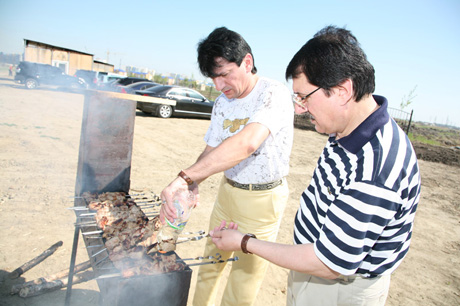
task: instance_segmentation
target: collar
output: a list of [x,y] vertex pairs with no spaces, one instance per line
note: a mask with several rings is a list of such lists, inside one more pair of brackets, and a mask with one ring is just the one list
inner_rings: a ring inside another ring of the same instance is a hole
[[357,154],[362,147],[373,138],[379,129],[387,123],[389,119],[389,115],[387,110],[388,102],[386,98],[382,96],[377,95],[373,95],[374,99],[380,107],[368,117],[354,130],[347,136],[346,136],[336,141],[347,150],[353,154]]

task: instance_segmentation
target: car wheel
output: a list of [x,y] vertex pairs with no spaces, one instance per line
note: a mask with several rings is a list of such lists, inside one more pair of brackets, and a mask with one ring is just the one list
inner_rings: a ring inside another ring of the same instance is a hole
[[24,83],[26,88],[30,89],[34,89],[37,88],[38,84],[36,80],[32,79],[26,79],[25,83]]
[[172,107],[169,105],[160,105],[157,110],[157,115],[162,118],[167,118],[171,117],[172,113]]

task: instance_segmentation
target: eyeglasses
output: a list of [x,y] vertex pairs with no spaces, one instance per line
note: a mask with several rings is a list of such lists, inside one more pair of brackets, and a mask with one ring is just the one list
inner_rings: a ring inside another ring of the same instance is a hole
[[307,99],[307,98],[320,89],[322,88],[320,87],[318,87],[318,88],[308,94],[303,97],[301,97],[300,98],[299,93],[294,93],[292,96],[292,98],[293,102],[302,107],[304,107],[304,103],[301,102]]

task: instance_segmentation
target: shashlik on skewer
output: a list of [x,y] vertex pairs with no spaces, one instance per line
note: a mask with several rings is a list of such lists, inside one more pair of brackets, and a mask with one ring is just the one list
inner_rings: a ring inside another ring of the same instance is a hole
[[[83,196],[88,204],[87,207],[90,211],[95,211],[94,215],[95,221],[92,225],[97,225],[99,231],[84,232],[83,235],[92,235],[100,233],[105,241],[105,249],[98,250],[93,256],[97,256],[104,251],[108,252],[108,257],[112,262],[116,268],[120,270],[123,277],[130,277],[135,275],[146,274],[162,273],[179,269],[183,269],[184,265],[176,262],[176,258],[169,260],[165,257],[159,258],[154,255],[150,256],[146,253],[152,250],[156,250],[157,240],[157,234],[161,226],[158,215],[150,220],[132,199],[125,197],[124,193],[105,193],[96,197],[92,194],[84,194]],[[97,263],[99,263],[108,258],[104,258]],[[161,258],[161,262],[157,261]]]

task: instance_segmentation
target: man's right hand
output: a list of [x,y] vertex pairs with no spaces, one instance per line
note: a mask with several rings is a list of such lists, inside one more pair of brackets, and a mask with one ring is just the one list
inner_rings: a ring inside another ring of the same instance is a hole
[[164,225],[166,222],[165,217],[171,222],[173,222],[177,215],[177,212],[173,204],[173,197],[177,190],[184,189],[190,190],[194,193],[195,197],[195,202],[193,203],[193,207],[198,206],[199,202],[198,185],[195,183],[189,186],[185,180],[180,177],[178,177],[170,183],[161,193],[160,196],[162,203],[160,211],[160,220]]

